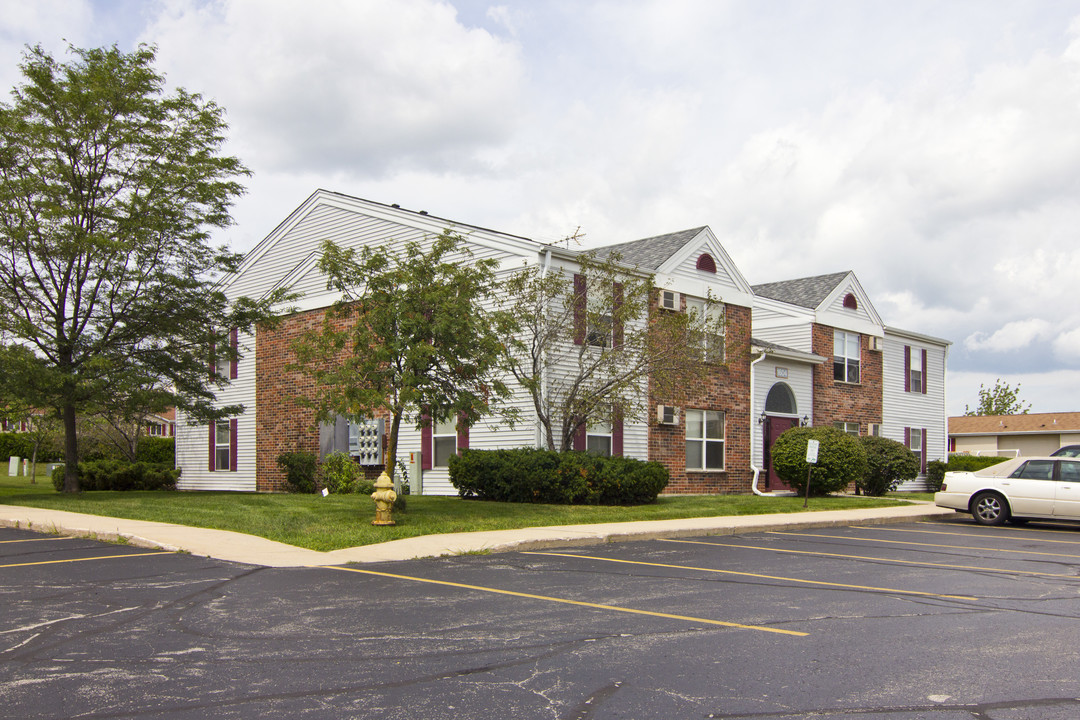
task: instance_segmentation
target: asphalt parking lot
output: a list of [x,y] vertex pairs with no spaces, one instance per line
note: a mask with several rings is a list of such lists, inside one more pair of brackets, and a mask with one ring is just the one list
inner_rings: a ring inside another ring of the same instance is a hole
[[0,716],[27,718],[601,718],[796,718],[1069,719],[1080,716],[1080,527],[1033,523],[1024,527],[984,528],[961,516],[952,521],[705,537],[344,567],[273,569],[7,529],[0,531]]

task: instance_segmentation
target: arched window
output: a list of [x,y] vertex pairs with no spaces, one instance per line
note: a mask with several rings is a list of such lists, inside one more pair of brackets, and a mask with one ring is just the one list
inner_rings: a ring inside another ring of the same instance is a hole
[[772,386],[768,394],[765,405],[765,411],[773,413],[792,414],[797,414],[797,405],[795,397],[791,389],[786,383],[778,382]]
[[858,310],[857,300],[853,293],[848,293],[845,297],[843,301],[843,307],[854,310]]
[[705,253],[697,258],[696,269],[716,274],[716,265],[714,260],[709,254]]

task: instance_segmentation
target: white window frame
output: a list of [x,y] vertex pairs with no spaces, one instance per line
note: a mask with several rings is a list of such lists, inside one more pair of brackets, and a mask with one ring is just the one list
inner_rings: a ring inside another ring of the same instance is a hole
[[707,362],[723,362],[725,358],[726,335],[724,305],[719,302],[709,302],[701,298],[686,297],[686,311],[690,316],[691,324],[702,321],[710,328],[715,328],[717,332],[694,332],[700,339],[700,344]]
[[[692,409],[687,409],[684,413],[686,440],[686,459],[688,471],[724,471],[726,466],[726,416],[724,411]],[[710,447],[719,446],[720,465],[709,466],[708,461]],[[710,437],[709,432],[710,419],[714,421],[719,430],[718,434]],[[691,464],[691,447],[698,448],[697,453],[698,463]]]
[[860,424],[856,422],[837,421],[833,423],[834,427],[841,430],[846,433],[851,435],[858,436],[860,432]]
[[[855,384],[860,383],[861,373],[861,336],[857,333],[852,333],[834,328],[834,381]],[[839,372],[843,377],[837,377],[838,367],[843,369]]]
[[586,425],[586,452],[600,456],[609,457],[613,454],[613,427],[611,423],[601,420],[589,420]]
[[923,366],[923,351],[919,348],[911,347],[910,350],[909,392],[913,393],[922,394],[925,375],[925,369]]
[[214,471],[231,471],[231,423],[228,419],[215,422],[215,441],[214,445],[215,455],[215,460]]
[[449,458],[457,453],[458,432],[455,421],[449,421],[433,422],[431,439],[432,445],[432,467],[447,467]]
[[908,446],[911,451],[917,454],[922,452],[925,439],[923,436],[923,432],[922,428],[909,428],[909,442]]

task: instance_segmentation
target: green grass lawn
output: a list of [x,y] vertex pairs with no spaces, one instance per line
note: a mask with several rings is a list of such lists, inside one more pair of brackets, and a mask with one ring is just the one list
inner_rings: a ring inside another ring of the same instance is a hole
[[[662,497],[655,504],[630,507],[535,505],[464,500],[452,497],[408,496],[406,513],[395,513],[396,526],[373,528],[374,506],[369,496],[268,494],[209,492],[88,492],[70,496],[55,492],[50,479],[41,474],[33,486],[27,478],[0,475],[0,504],[20,505],[131,519],[158,521],[242,532],[310,549],[324,551],[422,535],[542,526],[788,512],[803,512],[801,497],[764,498],[751,495],[729,495]],[[905,501],[893,498],[829,497],[809,499],[809,511],[899,505]]]

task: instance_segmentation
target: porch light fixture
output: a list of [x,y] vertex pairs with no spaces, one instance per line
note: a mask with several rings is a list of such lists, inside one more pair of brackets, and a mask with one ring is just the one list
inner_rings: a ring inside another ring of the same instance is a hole
[[758,419],[759,424],[764,424],[766,421],[768,416],[767,415],[765,411],[762,411],[762,412]]
[[800,422],[800,426],[802,427],[806,427],[809,425],[810,421],[808,415],[804,415]]

